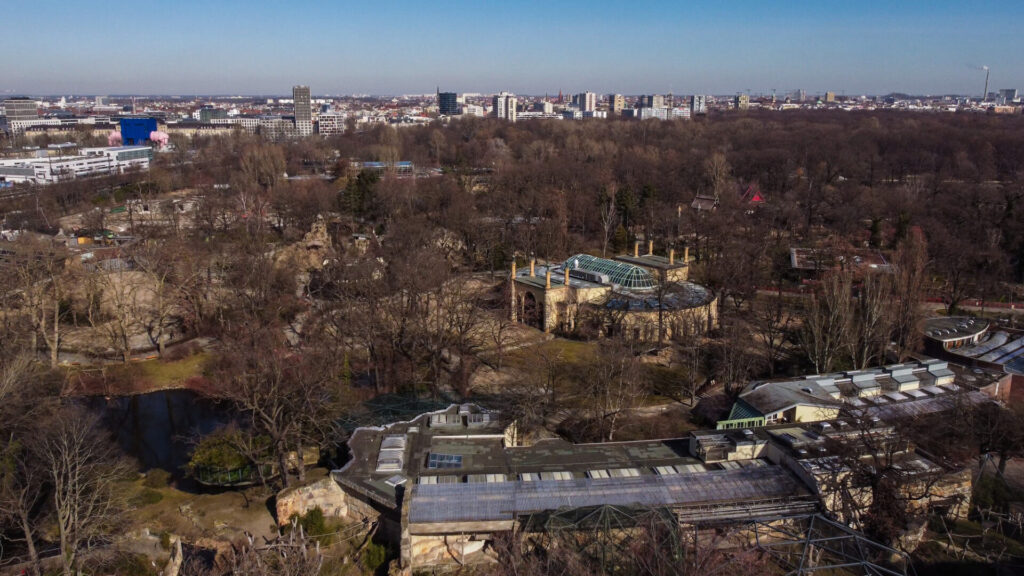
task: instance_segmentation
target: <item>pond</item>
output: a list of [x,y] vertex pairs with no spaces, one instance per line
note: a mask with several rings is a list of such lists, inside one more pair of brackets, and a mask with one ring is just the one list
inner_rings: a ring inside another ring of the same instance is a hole
[[93,397],[87,401],[90,407],[101,411],[122,449],[138,460],[143,470],[158,468],[168,471],[177,479],[183,479],[186,474],[185,466],[189,460],[194,440],[199,436],[207,434],[231,421],[231,407],[200,396],[188,390],[167,390],[131,396],[105,398]]

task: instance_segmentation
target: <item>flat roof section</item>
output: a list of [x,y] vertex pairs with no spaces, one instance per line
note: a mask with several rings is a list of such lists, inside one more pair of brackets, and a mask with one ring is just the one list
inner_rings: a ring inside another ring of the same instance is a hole
[[983,319],[970,317],[941,317],[925,319],[924,330],[925,336],[941,342],[951,342],[978,336],[986,331],[989,327],[989,321]]
[[804,499],[813,497],[809,491],[779,466],[765,465],[687,474],[648,475],[551,481],[513,482],[486,484],[419,484],[412,488],[409,517],[410,524],[428,524],[462,522],[509,521],[521,516],[570,508],[598,507],[606,505],[639,508],[667,507],[672,508],[714,505],[735,505],[737,517],[745,517],[750,502],[793,499],[795,508],[804,509]]

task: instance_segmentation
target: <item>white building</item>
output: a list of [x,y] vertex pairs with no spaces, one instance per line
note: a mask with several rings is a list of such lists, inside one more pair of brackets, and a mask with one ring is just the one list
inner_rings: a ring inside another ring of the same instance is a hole
[[215,118],[210,120],[210,124],[221,125],[233,125],[238,126],[248,132],[253,133],[257,132],[260,125],[260,117],[256,116],[239,116],[241,115],[227,118]]
[[693,95],[691,98],[691,113],[695,115],[707,113],[707,96],[703,95]]
[[577,100],[577,105],[582,112],[592,112],[596,109],[597,103],[597,95],[592,92],[584,92],[578,94],[576,98]]
[[321,113],[319,116],[319,133],[324,134],[343,134],[345,131],[345,124],[347,117],[347,113],[343,112],[332,112],[330,113]]
[[503,92],[493,97],[493,114],[495,118],[507,120],[515,123],[517,116],[517,99],[515,95],[507,92]]
[[635,109],[635,117],[641,120],[653,119],[667,120],[669,117],[669,109],[661,107],[654,108],[652,107],[643,107],[641,108]]
[[0,181],[17,183],[46,184],[87,176],[120,173],[133,169],[148,170],[153,152],[149,146],[120,146],[122,147],[83,148],[80,155],[65,157],[43,157],[0,160]]

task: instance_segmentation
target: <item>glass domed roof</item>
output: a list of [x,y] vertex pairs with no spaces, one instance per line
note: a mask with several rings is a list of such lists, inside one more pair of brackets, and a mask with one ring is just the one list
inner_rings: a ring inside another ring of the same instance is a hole
[[606,276],[609,283],[617,285],[621,288],[628,290],[653,290],[656,286],[656,282],[649,272],[637,266],[584,254],[577,254],[567,259],[564,265],[571,270],[581,270]]

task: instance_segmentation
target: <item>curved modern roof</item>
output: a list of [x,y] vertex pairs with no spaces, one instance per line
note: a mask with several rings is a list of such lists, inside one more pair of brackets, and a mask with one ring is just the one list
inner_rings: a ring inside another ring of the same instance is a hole
[[567,259],[564,265],[571,270],[580,270],[607,276],[609,283],[615,284],[624,289],[631,290],[650,290],[656,288],[656,282],[649,272],[637,266],[584,254],[577,254]]
[[924,328],[925,335],[940,342],[950,342],[977,337],[988,329],[990,325],[989,321],[981,318],[965,317],[937,317],[925,319]]

